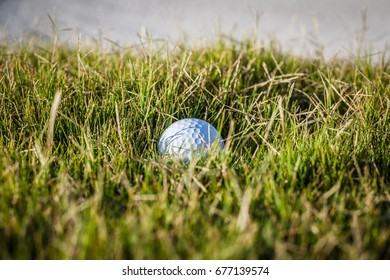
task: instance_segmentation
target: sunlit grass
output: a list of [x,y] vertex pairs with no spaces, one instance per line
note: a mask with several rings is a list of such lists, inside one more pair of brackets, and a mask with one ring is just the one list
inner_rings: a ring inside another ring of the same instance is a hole
[[[173,50],[144,47],[138,50],[119,49],[109,52],[57,46],[38,48],[33,45],[21,47],[1,46],[0,55],[0,259],[215,259],[252,259],[256,258],[287,259],[381,259],[390,257],[390,64],[384,62],[375,66],[365,60],[324,62],[284,55],[271,48],[264,49],[249,41],[234,43],[223,40],[203,49],[178,48]],[[189,117],[204,119],[220,130],[225,142],[225,150],[219,157],[211,155],[206,162],[192,162],[188,165],[162,158],[157,154],[157,142],[164,129],[175,120]]]

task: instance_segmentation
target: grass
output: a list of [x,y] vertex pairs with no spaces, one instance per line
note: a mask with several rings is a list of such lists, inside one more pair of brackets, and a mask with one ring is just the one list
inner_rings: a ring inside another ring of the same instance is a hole
[[[271,47],[263,48],[250,41],[232,42],[220,40],[205,48],[193,49],[179,46],[173,50],[146,45],[137,49],[119,49],[107,52],[55,44],[42,47],[32,44],[15,47],[3,44],[0,50],[0,259],[357,259],[390,259],[390,64],[386,60],[374,65],[368,58],[327,62],[284,54]],[[164,129],[176,119],[195,117],[208,121],[221,131],[226,147],[221,156],[212,156],[205,162],[192,162],[188,165],[162,158],[157,154],[157,142]]]

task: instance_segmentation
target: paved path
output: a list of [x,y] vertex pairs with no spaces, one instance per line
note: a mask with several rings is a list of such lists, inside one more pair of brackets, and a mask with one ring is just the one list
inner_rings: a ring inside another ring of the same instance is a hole
[[80,33],[85,37],[105,37],[122,44],[132,44],[140,41],[137,34],[146,29],[154,37],[175,41],[182,40],[193,43],[211,40],[218,34],[223,33],[239,38],[255,34],[258,38],[266,42],[275,37],[285,49],[291,49],[296,53],[314,55],[319,49],[328,58],[355,53],[362,46],[370,52],[382,51],[389,48],[390,38],[390,0],[244,0],[240,1],[222,0],[112,0],[0,0],[0,23],[2,36],[16,37],[32,32],[50,37],[54,28],[48,15],[55,21],[58,34],[65,40],[75,41]]

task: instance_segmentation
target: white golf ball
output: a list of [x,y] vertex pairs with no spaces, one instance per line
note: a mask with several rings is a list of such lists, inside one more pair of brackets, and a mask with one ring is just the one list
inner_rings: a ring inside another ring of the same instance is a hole
[[177,121],[170,125],[163,133],[158,144],[159,153],[165,156],[170,156],[177,157],[188,163],[193,157],[200,158],[206,158],[212,149],[223,149],[224,145],[223,141],[217,130],[212,125],[205,121],[194,118],[190,118]]

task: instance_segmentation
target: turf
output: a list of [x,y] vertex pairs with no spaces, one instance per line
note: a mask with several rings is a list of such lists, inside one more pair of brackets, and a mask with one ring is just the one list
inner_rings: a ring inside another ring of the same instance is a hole
[[[385,58],[376,65],[366,58],[325,61],[318,59],[306,59],[280,52],[274,47],[263,47],[250,40],[237,42],[221,39],[202,49],[177,45],[174,49],[151,44],[129,49],[115,49],[108,51],[55,44],[38,47],[35,43],[16,46],[2,44],[0,52],[0,259],[386,259],[390,258],[390,64]],[[164,129],[174,121],[186,117],[205,119],[219,129],[225,141],[225,149],[221,155],[213,155],[203,162],[194,161],[187,165],[160,157],[157,152],[157,142]]]

